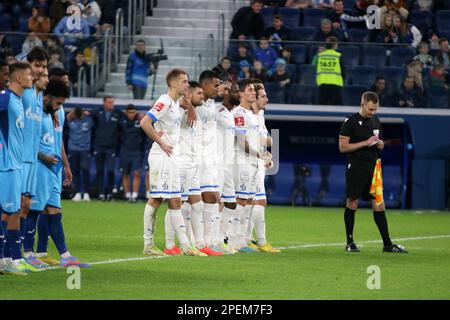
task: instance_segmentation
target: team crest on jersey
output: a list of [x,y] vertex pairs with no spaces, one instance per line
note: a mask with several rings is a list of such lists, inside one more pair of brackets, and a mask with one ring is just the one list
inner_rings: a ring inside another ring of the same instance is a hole
[[245,183],[244,185],[243,183],[240,187],[241,192],[242,191],[245,191],[246,189]]
[[17,118],[16,123],[16,127],[20,129],[23,129],[24,127],[24,121],[23,116],[21,116]]
[[43,142],[48,145],[53,144],[55,143],[54,138],[50,133],[46,133],[43,137]]
[[249,173],[247,172],[241,172],[240,175],[240,180],[243,182],[245,182],[249,181]]
[[165,170],[161,171],[161,178],[164,180],[168,180],[170,175],[170,174],[168,170]]
[[236,127],[237,126],[243,126],[245,125],[245,121],[243,116],[238,116],[240,117],[235,117],[234,119]]
[[162,186],[163,190],[167,190],[168,189],[168,185],[165,181],[164,184]]
[[226,109],[223,107],[219,109],[219,112],[222,112]]
[[164,107],[164,103],[160,102],[158,103],[155,105],[154,105],[152,109],[153,109],[158,112],[160,112]]

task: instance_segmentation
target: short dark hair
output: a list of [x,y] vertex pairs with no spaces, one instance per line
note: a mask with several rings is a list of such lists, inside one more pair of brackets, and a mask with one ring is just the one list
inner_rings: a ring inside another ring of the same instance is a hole
[[145,41],[143,39],[139,39],[135,42],[138,43],[144,43],[145,45]]
[[61,77],[67,75],[68,77],[69,73],[67,70],[66,70],[62,68],[56,67],[49,69],[49,80],[52,77]]
[[48,53],[43,47],[39,46],[36,46],[31,49],[31,50],[27,55],[27,61],[31,63],[35,61],[47,61],[48,63],[49,57]]
[[261,89],[265,89],[265,88],[262,82],[258,83],[253,82],[257,98],[258,96],[258,91],[263,90]]
[[173,69],[169,71],[166,76],[166,82],[168,86],[170,86],[170,82],[174,79],[180,76],[181,75],[187,75],[187,72],[181,69]]
[[135,105],[130,103],[130,104],[127,105],[125,109],[127,111],[131,110],[135,110],[137,109]]
[[366,103],[368,102],[379,103],[379,99],[378,95],[374,92],[370,91],[367,91],[363,93],[362,98],[363,102]]
[[252,0],[251,3],[252,6],[253,4],[258,3],[264,5],[264,0]]
[[252,84],[253,84],[251,80],[249,79],[242,79],[237,82],[238,87],[240,92],[244,92],[247,86],[251,85]]
[[277,19],[278,20],[283,21],[283,16],[280,14],[275,14],[273,17],[273,19]]
[[326,46],[325,44],[326,49],[331,49],[335,46],[334,45],[338,44],[338,39],[336,37],[332,36],[331,36],[327,38],[326,39]]
[[28,69],[31,69],[31,66],[29,62],[25,61],[18,61],[11,63],[9,66],[9,72],[10,76],[14,75],[16,72]]
[[195,81],[191,80],[193,81],[189,81],[189,87],[192,88],[201,88],[201,86],[199,82]]
[[69,98],[70,96],[70,90],[63,80],[59,78],[54,77],[50,79],[50,80],[46,87],[44,94],[45,95],[50,95],[54,97],[60,97]]
[[383,75],[379,75],[375,78],[375,82],[377,82],[379,80],[386,80],[384,76]]
[[448,40],[448,39],[444,37],[442,38],[440,38],[438,42],[440,46],[443,42],[449,41]]
[[211,81],[216,78],[220,80],[220,76],[215,72],[211,70],[204,70],[200,75],[199,79],[199,83],[201,84],[206,81]]
[[231,62],[233,60],[228,56],[224,56],[223,58],[222,56],[221,62],[224,62],[222,61],[227,60]]
[[115,98],[114,97],[110,95],[105,95],[103,98],[103,102],[106,102],[106,100],[111,99]]

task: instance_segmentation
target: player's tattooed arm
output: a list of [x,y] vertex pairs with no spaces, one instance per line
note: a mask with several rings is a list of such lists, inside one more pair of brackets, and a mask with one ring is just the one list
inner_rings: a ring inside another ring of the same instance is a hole
[[38,159],[50,165],[55,165],[57,164],[59,160],[55,157],[51,155],[43,153],[44,152],[39,151],[38,154]]

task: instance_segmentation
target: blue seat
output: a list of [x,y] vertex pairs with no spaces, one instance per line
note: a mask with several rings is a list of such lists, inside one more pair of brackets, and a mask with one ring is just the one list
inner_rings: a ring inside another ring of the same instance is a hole
[[450,30],[440,29],[442,30],[439,30],[438,34],[440,38],[445,38],[450,40]]
[[390,65],[393,66],[405,66],[405,64],[411,61],[415,55],[417,51],[413,48],[407,47],[395,47],[391,49],[390,61]]
[[22,52],[22,46],[25,40],[26,36],[27,35],[21,34],[16,34],[8,36],[8,41],[10,45],[12,51],[14,55],[16,55]]
[[303,85],[310,85],[315,86],[316,84],[316,66],[314,65],[309,64],[305,64],[300,66],[299,71],[300,75],[299,76],[299,83]]
[[297,64],[303,64],[306,62],[307,50],[305,45],[290,45],[292,46],[288,46],[292,49],[292,54],[294,57]]
[[342,55],[342,60],[345,66],[354,67],[352,66],[357,66],[359,63],[359,56],[360,50],[358,46],[349,45],[347,46],[341,46],[337,49]]
[[315,99],[315,87],[311,85],[291,84],[288,91],[288,97],[287,102],[293,104],[313,104]]
[[377,67],[381,67],[385,66],[386,62],[386,50],[384,47],[374,46],[369,46],[364,49],[362,55],[362,65],[369,65]]
[[438,31],[443,29],[448,30],[450,30],[450,10],[441,10],[436,12],[436,19],[435,24],[436,22],[436,28]]
[[353,29],[351,28],[347,30],[348,38],[349,42],[368,42],[369,40],[369,30],[367,29]]
[[405,69],[401,67],[390,66],[386,67],[383,67],[378,73],[384,76],[386,80],[386,86],[395,86],[396,89],[399,89],[404,77],[405,73]]
[[309,63],[311,63],[314,56],[318,54],[318,50],[319,46],[317,45],[311,45],[310,47],[309,45],[308,52],[308,59]]
[[372,66],[355,66],[349,70],[350,76],[349,75],[350,83],[353,85],[359,85],[364,86],[368,88],[375,82],[376,74],[376,68]]
[[351,85],[349,86],[345,86],[344,88],[343,97],[343,101],[344,105],[349,106],[359,106],[361,102],[361,95],[368,89],[364,86],[355,86]]
[[287,27],[292,29],[298,27],[300,24],[300,10],[294,8],[280,7],[278,13],[279,15],[280,13],[283,19],[283,24]]
[[29,17],[27,16],[20,16],[19,19],[19,31],[23,32],[27,32],[29,31],[28,26],[28,21]]
[[306,27],[298,27],[294,29],[294,31],[295,39],[298,41],[312,41],[316,32],[317,32],[317,28],[315,27],[308,27],[304,26]]
[[262,16],[263,15],[265,26],[266,28],[272,26],[273,18],[273,16],[275,12],[275,7],[263,7],[261,11]]
[[343,1],[344,5],[344,8],[349,9],[353,8],[354,4],[355,4],[356,0],[345,0]]
[[286,67],[286,71],[291,77],[291,83],[296,82],[297,82],[297,65],[293,64],[287,64]]
[[10,19],[9,14],[3,13],[1,14],[0,15],[0,32],[8,31],[9,27],[9,21]]
[[285,88],[283,88],[277,83],[266,82],[264,85],[268,98],[270,103],[278,103],[282,104],[285,103],[285,92],[286,94]]
[[434,16],[432,12],[427,10],[412,10],[409,15],[410,23],[417,27],[422,33],[423,34],[432,27],[434,18]]
[[322,9],[311,8],[307,8],[303,10],[303,26],[309,26],[320,27],[322,18],[325,18],[326,14],[326,10]]
[[429,108],[448,108],[449,102],[449,92],[444,89],[445,88],[435,87],[429,87],[426,93],[427,93],[427,97],[428,105]]

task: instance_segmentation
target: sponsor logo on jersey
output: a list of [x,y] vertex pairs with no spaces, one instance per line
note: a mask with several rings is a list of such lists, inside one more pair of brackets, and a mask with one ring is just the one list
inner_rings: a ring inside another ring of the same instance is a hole
[[245,125],[245,121],[243,116],[238,116],[240,117],[236,117],[234,118],[235,124],[235,125],[240,127]]
[[164,103],[161,102],[157,103],[157,104],[153,106],[152,111],[153,109],[157,112],[160,112],[164,107],[165,106]]

